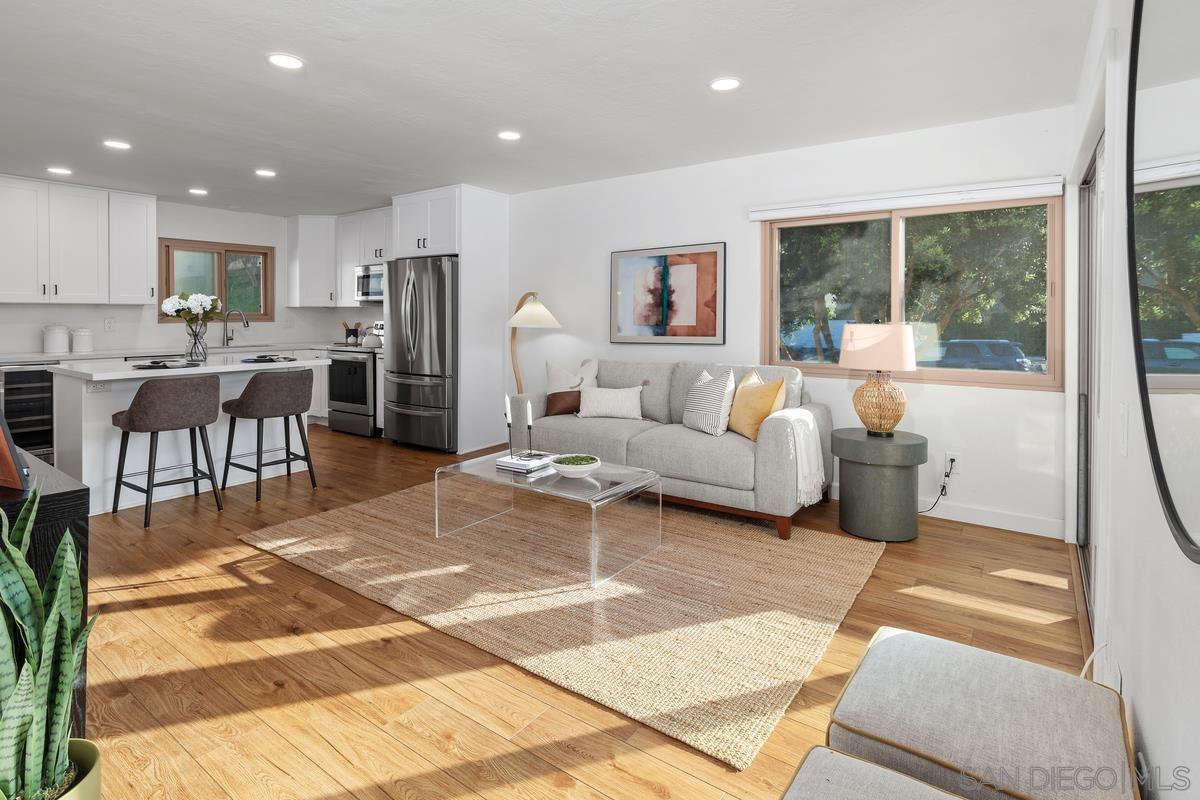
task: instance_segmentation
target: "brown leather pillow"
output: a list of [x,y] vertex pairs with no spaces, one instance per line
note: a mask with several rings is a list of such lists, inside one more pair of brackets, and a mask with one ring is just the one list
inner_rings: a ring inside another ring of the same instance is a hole
[[549,393],[546,399],[546,416],[573,414],[580,411],[581,392],[577,390],[564,391]]

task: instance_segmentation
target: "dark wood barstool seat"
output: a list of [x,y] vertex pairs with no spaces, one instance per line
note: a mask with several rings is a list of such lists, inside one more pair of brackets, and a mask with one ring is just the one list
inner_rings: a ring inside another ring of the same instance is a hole
[[[317,483],[303,418],[311,405],[313,378],[313,370],[290,370],[279,372],[261,372],[254,375],[238,398],[225,401],[221,407],[230,417],[226,459],[221,488],[225,490],[230,467],[256,473],[256,502],[261,500],[263,467],[285,464],[287,473],[290,477],[292,462],[305,462],[312,487],[316,489]],[[257,445],[255,467],[233,462],[232,450],[237,419],[254,419],[257,423]],[[265,419],[282,418],[284,425],[285,457],[264,463],[263,435]],[[295,453],[291,451],[290,420],[294,418],[305,453]]]
[[[218,418],[220,385],[218,375],[148,380],[139,387],[128,409],[112,414],[112,424],[122,431],[112,511],[117,514],[122,486],[145,494],[144,527],[150,526],[154,488],[192,482],[195,496],[199,496],[201,480],[209,480],[218,510],[222,510],[222,501],[216,482],[207,429]],[[188,477],[156,482],[155,477],[159,433],[183,430],[189,431],[192,474]],[[128,444],[131,433],[150,433],[150,439],[146,483],[145,488],[126,481],[124,475]],[[200,470],[197,458],[197,432],[202,443],[207,470]]]

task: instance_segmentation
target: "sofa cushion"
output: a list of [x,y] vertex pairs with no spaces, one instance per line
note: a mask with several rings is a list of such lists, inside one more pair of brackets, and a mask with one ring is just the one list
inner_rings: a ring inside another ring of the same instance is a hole
[[783,378],[768,382],[764,382],[756,370],[749,370],[737,387],[730,413],[729,430],[744,436],[753,441],[757,441],[760,427],[767,417],[783,408],[785,389]]
[[[888,767],[963,797],[996,799],[1014,797],[1052,800],[1132,799],[1134,794],[1120,697],[1109,688],[1038,664],[917,633],[883,628],[877,633],[832,712],[827,744],[840,751]],[[1068,782],[1057,780],[1059,768],[1068,768]]]
[[578,416],[582,418],[597,417],[631,419],[642,420],[641,395],[643,387],[639,386],[617,389],[584,386],[580,391],[580,404]]
[[755,444],[744,437],[737,435],[713,436],[686,427],[680,424],[656,426],[638,435],[629,443],[627,464],[656,471],[660,476],[711,484],[736,489],[749,490],[754,488],[755,460]]
[[573,415],[541,417],[535,421],[533,428],[533,447],[539,450],[560,453],[584,453],[594,455],[607,463],[626,464],[627,443],[637,435],[660,425],[652,421],[608,418],[580,418]]
[[688,394],[684,409],[683,423],[686,427],[715,436],[721,436],[728,430],[735,386],[732,370],[727,371],[714,377],[706,372],[701,372]]
[[782,800],[861,800],[865,798],[886,798],[890,800],[952,800],[953,796],[905,775],[824,747],[814,747],[803,760]]
[[585,386],[597,386],[597,362],[593,359],[584,359],[578,368],[568,367],[550,362],[546,363],[547,375],[547,382],[546,389],[547,393],[555,393],[579,389]]
[[[632,362],[609,360],[600,360],[598,367],[597,386],[604,388],[626,388],[639,385],[644,386],[642,394],[642,417],[663,423],[671,422],[670,399],[672,388],[672,377],[676,364],[672,362]],[[694,382],[695,374],[687,386]]]
[[682,422],[684,405],[687,393],[701,372],[707,370],[711,376],[727,369],[733,369],[736,382],[740,382],[750,370],[756,370],[764,382],[768,382],[783,379],[785,383],[785,394],[784,407],[797,407],[802,404],[803,392],[803,381],[801,371],[795,367],[777,366],[736,365],[693,362],[678,362],[671,376],[669,398],[669,422]]

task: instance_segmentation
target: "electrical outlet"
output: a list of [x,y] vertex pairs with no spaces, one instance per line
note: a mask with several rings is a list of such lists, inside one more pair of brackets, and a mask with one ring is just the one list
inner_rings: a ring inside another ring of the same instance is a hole
[[114,332],[116,329],[116,320],[113,318],[105,318],[103,322],[104,332]]
[[89,382],[87,390],[88,393],[101,393],[110,391],[110,384],[107,382]]
[[943,473],[951,471],[950,461],[954,458],[953,476],[960,476],[964,473],[963,466],[963,458],[961,452],[951,451],[945,451],[944,458],[944,466]]

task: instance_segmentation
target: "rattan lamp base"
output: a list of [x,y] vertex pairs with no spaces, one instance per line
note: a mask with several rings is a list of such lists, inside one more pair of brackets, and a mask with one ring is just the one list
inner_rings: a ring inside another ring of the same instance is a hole
[[906,397],[902,388],[891,381],[889,372],[876,371],[869,374],[866,381],[853,393],[853,404],[857,414],[869,433],[878,436],[891,436],[906,411]]

